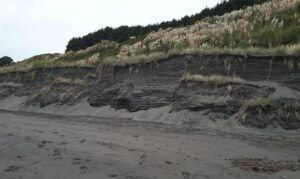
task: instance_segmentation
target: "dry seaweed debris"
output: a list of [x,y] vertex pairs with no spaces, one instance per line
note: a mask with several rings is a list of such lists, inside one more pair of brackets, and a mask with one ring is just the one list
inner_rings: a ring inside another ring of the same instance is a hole
[[281,171],[299,171],[300,169],[300,158],[298,161],[284,160],[286,161],[278,160],[272,160],[264,158],[243,158],[239,159],[232,159],[231,161],[233,166],[244,170],[257,172],[262,173],[275,173]]

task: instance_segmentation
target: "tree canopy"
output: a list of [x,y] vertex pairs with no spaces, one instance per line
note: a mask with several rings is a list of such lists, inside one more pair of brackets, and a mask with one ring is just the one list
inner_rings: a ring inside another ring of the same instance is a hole
[[9,65],[13,63],[13,59],[11,57],[5,56],[3,57],[1,57],[0,60],[0,66],[4,66]]
[[107,27],[94,32],[82,37],[74,37],[69,41],[65,51],[76,51],[87,48],[96,44],[104,40],[116,41],[117,42],[122,43],[130,39],[131,36],[138,37],[142,37],[147,34],[153,31],[158,31],[156,30],[162,29],[178,27],[190,25],[194,24],[195,22],[210,16],[222,15],[226,13],[244,8],[248,6],[252,6],[255,4],[261,4],[270,0],[225,0],[211,8],[206,8],[201,12],[190,16],[186,16],[178,20],[173,19],[172,21],[163,22],[159,24],[155,24],[144,26],[122,26],[115,28]]

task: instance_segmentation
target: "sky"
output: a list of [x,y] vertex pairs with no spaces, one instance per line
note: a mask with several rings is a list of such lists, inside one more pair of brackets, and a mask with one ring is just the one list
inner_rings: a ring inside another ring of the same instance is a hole
[[206,7],[213,7],[222,0],[153,0],[149,1],[143,0],[0,0],[0,57],[5,56],[11,56],[16,62],[32,56],[45,53],[63,53],[68,42],[73,37],[82,36],[95,31],[106,26],[115,27],[122,25],[146,25],[174,19],[178,19],[186,15],[191,15],[200,12]]

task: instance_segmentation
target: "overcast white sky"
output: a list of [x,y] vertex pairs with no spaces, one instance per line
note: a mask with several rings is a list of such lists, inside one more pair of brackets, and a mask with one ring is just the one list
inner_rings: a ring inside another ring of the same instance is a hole
[[0,0],[0,56],[11,56],[15,61],[22,60],[31,56],[44,53],[52,53],[56,52],[63,53],[68,41],[73,37],[81,36],[107,26],[116,27],[122,25],[146,25],[168,20],[177,19],[187,15],[196,14],[206,7],[211,7],[222,1],[220,0],[135,0]]

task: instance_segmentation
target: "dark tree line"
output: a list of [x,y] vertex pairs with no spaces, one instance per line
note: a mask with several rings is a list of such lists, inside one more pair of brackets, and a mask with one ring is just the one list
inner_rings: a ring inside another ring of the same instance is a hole
[[3,57],[1,57],[0,60],[0,68],[2,66],[6,66],[12,64],[13,63],[13,59],[11,57],[5,56]]
[[126,41],[132,36],[141,37],[153,31],[157,31],[161,28],[163,29],[173,27],[171,28],[185,26],[194,24],[197,21],[210,16],[221,15],[236,10],[244,8],[248,6],[252,6],[255,4],[260,4],[270,0],[225,0],[211,8],[206,8],[201,12],[194,15],[184,17],[178,20],[173,19],[172,21],[168,21],[157,24],[150,25],[144,26],[121,26],[117,28],[106,27],[95,32],[87,34],[86,36],[73,38],[68,42],[67,48],[66,46],[66,51],[75,51],[87,48],[103,40],[108,40],[115,41],[121,43]]

